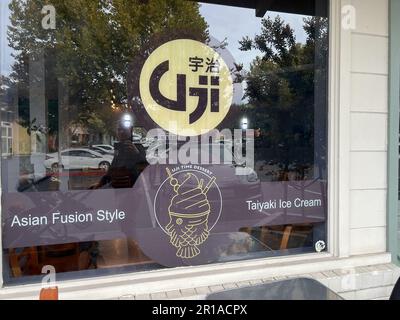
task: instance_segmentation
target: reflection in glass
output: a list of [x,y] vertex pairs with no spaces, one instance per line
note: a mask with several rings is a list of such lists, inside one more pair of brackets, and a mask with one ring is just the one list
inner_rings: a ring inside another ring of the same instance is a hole
[[[1,40],[2,60],[0,90],[1,125],[2,179],[3,198],[16,193],[27,195],[54,192],[64,194],[73,191],[132,189],[147,167],[146,151],[161,142],[146,136],[148,131],[156,126],[146,113],[141,102],[138,82],[142,66],[153,51],[168,41],[185,38],[204,42],[218,52],[228,64],[234,83],[234,102],[228,115],[218,129],[254,129],[255,168],[246,168],[247,174],[240,180],[233,171],[242,165],[232,152],[233,140],[221,144],[221,154],[229,153],[230,162],[223,158],[219,167],[227,172],[221,183],[226,203],[245,202],[250,198],[262,201],[270,197],[263,185],[275,182],[290,182],[292,188],[318,194],[325,199],[327,175],[327,135],[328,19],[315,8],[303,8],[300,15],[283,13],[294,12],[293,8],[276,7],[280,14],[257,8],[238,8],[229,0],[225,6],[180,0],[110,1],[53,0],[57,21],[55,29],[42,29],[42,9],[46,1],[28,0],[7,0],[1,2]],[[114,273],[159,268],[157,262],[146,256],[135,238],[124,236],[108,240],[67,243],[55,245],[3,249],[10,268],[5,271],[6,281],[25,276],[39,275],[42,265],[53,264],[60,273],[96,269],[95,275],[106,269],[120,268]],[[269,224],[266,218],[254,225],[243,225],[228,232],[219,231],[214,236],[221,245],[212,252],[216,258],[208,263],[256,258],[312,251],[315,241],[326,240],[326,219],[304,223],[305,214],[294,223]],[[127,113],[133,121],[125,131],[119,124]],[[57,207],[57,199],[49,197],[47,208]],[[247,186],[246,192],[235,192],[236,185]],[[18,206],[13,206],[15,214],[23,214]],[[160,177],[156,174],[150,177],[155,180]],[[168,152],[159,157],[168,157]]]

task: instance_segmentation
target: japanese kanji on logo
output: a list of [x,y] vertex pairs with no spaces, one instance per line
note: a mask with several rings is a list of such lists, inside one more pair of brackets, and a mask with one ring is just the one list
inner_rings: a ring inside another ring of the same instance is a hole
[[217,127],[224,119],[228,113],[232,103],[233,95],[233,83],[229,68],[221,56],[212,48],[200,42],[186,39],[182,39],[169,42],[156,49],[147,60],[142,70],[140,78],[140,95],[147,112],[154,122],[162,128],[172,133],[182,136],[195,136],[207,133]]

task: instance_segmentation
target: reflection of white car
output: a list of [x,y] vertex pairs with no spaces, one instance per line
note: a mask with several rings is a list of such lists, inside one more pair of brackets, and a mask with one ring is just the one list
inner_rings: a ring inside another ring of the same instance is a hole
[[140,143],[141,139],[142,141],[142,136],[139,134],[134,134],[136,133],[132,134],[132,141],[135,143]]
[[[224,181],[228,184],[238,180],[242,183],[259,184],[260,182],[258,175],[254,169],[246,166],[244,159],[241,159],[232,152],[232,145],[229,143],[215,143],[217,144],[195,145],[185,145],[187,148],[183,155],[188,156],[188,150],[190,153],[190,159],[196,160],[200,166],[207,166],[207,168],[214,172],[219,172],[220,175],[224,177]],[[147,149],[146,156],[147,161],[151,164],[164,164],[169,163],[169,157],[170,149],[162,149],[163,143],[156,143]],[[207,165],[203,164],[205,159],[207,159]],[[179,156],[180,150],[178,153],[178,158]]]
[[94,145],[91,147],[96,148],[103,151],[104,152],[111,154],[115,153],[114,152],[114,147],[110,145]]
[[113,156],[114,155],[114,151],[105,151],[104,149],[97,147],[91,146],[93,147],[88,148],[91,150],[99,153],[103,155],[109,155]]
[[[68,170],[75,169],[100,169],[105,171],[108,170],[113,159],[113,155],[104,155],[92,150],[86,149],[69,149],[61,152],[61,164],[63,168]],[[58,171],[60,164],[59,157],[58,153],[48,154],[44,163],[46,169],[50,169],[54,171]]]

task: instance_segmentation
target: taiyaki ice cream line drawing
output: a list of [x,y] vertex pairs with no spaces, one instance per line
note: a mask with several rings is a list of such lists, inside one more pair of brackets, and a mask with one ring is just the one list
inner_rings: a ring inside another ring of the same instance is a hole
[[175,195],[171,200],[168,210],[170,221],[165,230],[170,238],[170,243],[177,248],[177,257],[185,259],[192,259],[200,254],[200,250],[198,247],[208,239],[210,233],[209,228],[209,216],[211,211],[211,207],[207,195],[208,192],[216,180],[214,176],[204,188],[204,179],[199,180],[195,174],[191,173],[186,173],[184,179],[181,183],[173,176],[167,167],[167,171],[170,181],[170,185],[174,188]]

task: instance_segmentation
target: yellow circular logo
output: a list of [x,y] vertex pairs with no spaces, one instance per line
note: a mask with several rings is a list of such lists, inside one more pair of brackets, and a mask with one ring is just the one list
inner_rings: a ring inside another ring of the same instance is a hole
[[233,82],[229,68],[220,55],[210,47],[200,42],[187,39],[181,39],[166,43],[155,50],[146,61],[142,70],[140,78],[140,95],[145,108],[152,120],[165,130],[180,136],[196,136],[207,133],[217,127],[226,117],[230,109],[233,98]]

